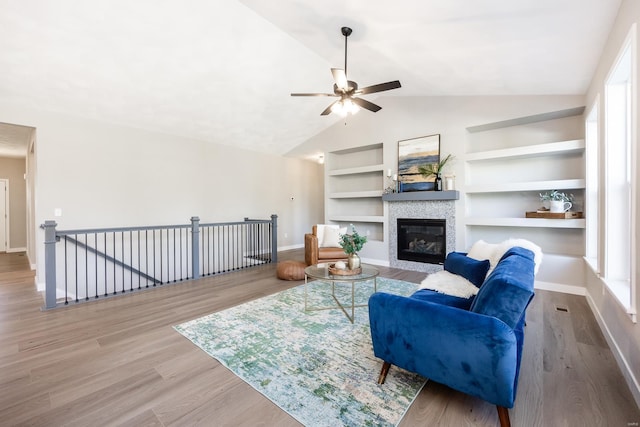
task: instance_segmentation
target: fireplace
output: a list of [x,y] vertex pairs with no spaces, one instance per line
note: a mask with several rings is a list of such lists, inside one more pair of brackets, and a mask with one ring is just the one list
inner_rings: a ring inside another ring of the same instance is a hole
[[397,218],[397,259],[402,260],[434,264],[443,264],[446,256],[446,219],[405,219]]

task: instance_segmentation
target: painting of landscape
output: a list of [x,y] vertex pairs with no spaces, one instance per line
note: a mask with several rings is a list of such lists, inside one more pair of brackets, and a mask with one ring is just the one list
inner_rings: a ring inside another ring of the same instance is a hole
[[423,165],[430,163],[437,163],[439,160],[440,142],[440,135],[436,134],[422,137],[398,141],[398,174],[399,178],[402,182],[402,192],[433,190],[434,186],[435,177],[424,178],[419,172],[418,168]]

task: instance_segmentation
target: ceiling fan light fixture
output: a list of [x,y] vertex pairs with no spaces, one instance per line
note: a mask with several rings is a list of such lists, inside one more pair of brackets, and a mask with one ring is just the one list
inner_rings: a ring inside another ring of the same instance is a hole
[[343,99],[338,102],[334,103],[331,108],[331,112],[342,116],[346,116],[349,114],[356,114],[361,108],[350,99],[348,97],[347,99]]
[[343,110],[345,110],[347,114],[349,113],[353,115],[357,113],[360,109],[361,108],[350,99],[347,99],[343,101],[344,107],[343,105]]

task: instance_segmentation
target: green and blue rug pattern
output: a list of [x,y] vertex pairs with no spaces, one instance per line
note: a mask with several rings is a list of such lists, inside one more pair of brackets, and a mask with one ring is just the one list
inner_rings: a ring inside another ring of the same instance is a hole
[[[382,362],[373,355],[367,307],[356,308],[355,323],[351,324],[340,309],[304,312],[304,285],[293,288],[179,325],[174,328],[265,396],[306,426],[396,426],[427,380],[418,375],[394,368],[383,385],[377,385],[377,379]],[[325,282],[315,281],[308,284],[309,304],[317,307],[332,305],[331,286]],[[378,291],[404,295],[412,294],[419,285],[391,279],[377,278]],[[356,304],[365,304],[373,290],[373,281],[356,284]],[[336,284],[336,293],[343,304],[351,299],[351,284]]]

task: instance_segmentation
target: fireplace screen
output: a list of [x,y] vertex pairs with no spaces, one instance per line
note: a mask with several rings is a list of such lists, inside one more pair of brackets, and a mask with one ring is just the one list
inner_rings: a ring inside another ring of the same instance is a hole
[[398,260],[404,260],[435,264],[443,264],[446,256],[446,220],[442,219],[397,219],[397,226],[398,234],[397,239],[398,247],[397,256]]

